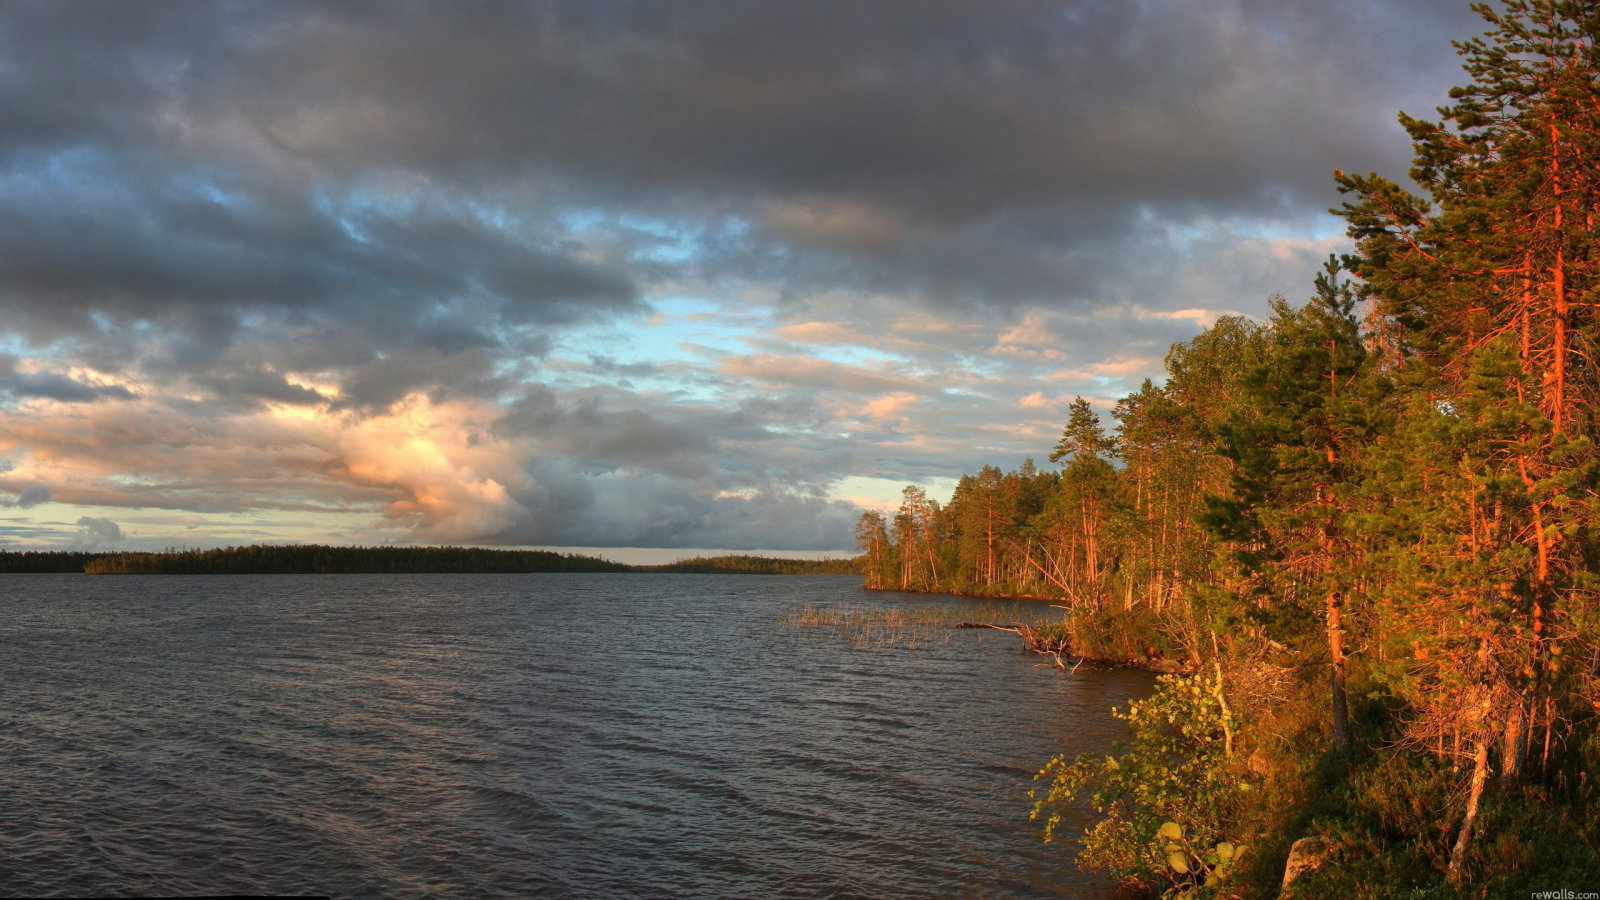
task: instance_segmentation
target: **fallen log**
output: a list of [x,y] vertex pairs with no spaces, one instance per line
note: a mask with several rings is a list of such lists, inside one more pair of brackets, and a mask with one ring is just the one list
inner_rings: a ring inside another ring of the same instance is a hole
[[989,623],[971,622],[957,622],[954,627],[957,628],[988,628],[1007,632],[1022,635],[1020,628],[1008,627]]
[[955,623],[954,628],[986,628],[1016,634],[1023,638],[1024,650],[1040,654],[1052,660],[1050,666],[1069,672],[1064,663],[1064,658],[1071,658],[1076,661],[1070,672],[1086,664],[1093,668],[1122,668],[1148,671],[1160,674],[1197,674],[1198,668],[1175,660],[1163,658],[1158,654],[1141,659],[1131,655],[1122,659],[1095,658],[1073,654],[1065,637],[1053,642],[1042,638],[1030,627],[1021,623],[1008,626],[991,623],[962,621]]

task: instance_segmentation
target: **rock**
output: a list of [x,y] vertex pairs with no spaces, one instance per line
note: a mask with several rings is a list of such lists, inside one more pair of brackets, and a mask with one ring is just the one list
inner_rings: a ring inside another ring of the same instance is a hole
[[1327,862],[1336,848],[1334,842],[1323,836],[1313,836],[1299,839],[1291,847],[1280,891],[1280,897],[1289,897],[1288,892],[1293,882],[1302,875],[1318,869]]

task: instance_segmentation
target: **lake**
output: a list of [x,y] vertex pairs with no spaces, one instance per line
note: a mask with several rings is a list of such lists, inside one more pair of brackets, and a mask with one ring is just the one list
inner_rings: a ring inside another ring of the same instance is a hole
[[866,649],[826,632],[781,626],[782,617],[805,606],[879,607],[982,604],[957,598],[865,592],[853,576],[532,575],[158,576],[7,575],[0,579],[0,796],[0,894],[137,895],[278,893],[365,897],[773,898],[1113,897],[1102,878],[1072,868],[1073,843],[1043,845],[1027,818],[1032,774],[1055,753],[1107,749],[1126,732],[1108,709],[1151,690],[1151,676],[1133,672],[1063,672],[1037,666],[1012,634],[957,630],[915,649]]

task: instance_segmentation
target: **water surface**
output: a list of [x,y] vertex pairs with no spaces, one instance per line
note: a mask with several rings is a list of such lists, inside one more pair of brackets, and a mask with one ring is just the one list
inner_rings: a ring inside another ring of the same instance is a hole
[[1101,880],[1072,869],[1072,846],[1042,845],[1027,815],[1032,773],[1054,753],[1104,749],[1123,732],[1107,709],[1150,688],[1142,673],[1062,673],[1036,665],[1007,633],[960,631],[916,650],[858,649],[852,642],[778,624],[800,606],[968,604],[961,599],[862,592],[850,576],[543,575],[459,576],[5,576],[0,582],[0,895],[315,893],[344,897],[1112,897]]

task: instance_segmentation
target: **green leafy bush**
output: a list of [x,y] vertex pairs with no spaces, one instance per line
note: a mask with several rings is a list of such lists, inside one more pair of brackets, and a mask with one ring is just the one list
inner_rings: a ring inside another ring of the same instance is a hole
[[1053,758],[1036,777],[1050,785],[1042,798],[1036,789],[1032,819],[1044,818],[1044,840],[1053,840],[1063,812],[1087,792],[1090,804],[1103,818],[1085,832],[1079,861],[1084,867],[1105,870],[1116,881],[1166,889],[1168,896],[1194,898],[1225,896],[1230,876],[1246,847],[1233,841],[1251,785],[1234,767],[1229,748],[1233,726],[1220,699],[1219,680],[1210,677],[1162,676],[1155,695],[1113,713],[1131,724],[1132,738],[1112,757]]

